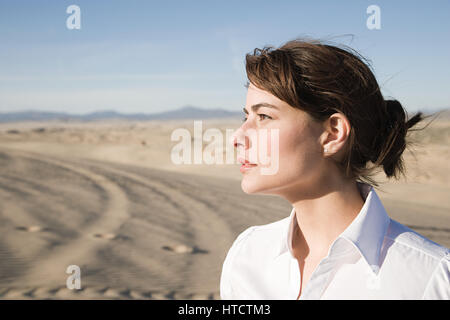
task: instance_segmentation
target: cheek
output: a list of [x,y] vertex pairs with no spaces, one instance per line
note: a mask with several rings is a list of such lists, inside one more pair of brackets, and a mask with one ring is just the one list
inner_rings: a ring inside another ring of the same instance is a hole
[[280,130],[278,129],[270,129],[272,130],[268,130],[266,136],[261,139],[262,144],[264,144],[260,146],[263,148],[261,156],[267,157],[266,161],[267,160],[272,163],[273,161],[278,162],[280,149],[280,143],[282,139],[280,137]]
[[280,132],[279,145],[279,162],[282,163],[284,168],[289,168],[289,170],[298,170],[302,171],[310,169],[319,162],[314,135],[306,130],[301,130],[301,131],[293,129]]
[[268,130],[261,130],[253,133],[249,135],[250,142],[250,146],[251,146],[248,150],[248,158],[250,162],[254,162],[264,166],[268,165],[271,162],[278,159],[279,149],[280,136],[279,129],[272,129]]
[[[297,125],[293,127],[287,125],[281,128],[274,128],[270,129],[265,132],[258,131],[258,137],[253,140],[259,146],[250,152],[250,161],[259,163],[261,168],[264,167],[278,168],[277,172],[284,175],[296,172],[304,174],[305,171],[312,170],[320,163],[320,159],[316,157],[320,155],[317,151],[318,149],[315,136],[308,127]],[[252,159],[257,159],[257,161],[252,161]]]
[[[274,152],[272,149],[272,145],[274,147],[276,147],[278,143],[279,145],[279,138],[276,136],[279,136],[279,133],[275,132],[275,130],[270,130],[266,142],[268,156],[271,157]],[[273,140],[276,139],[278,140],[278,141]]]
[[294,154],[298,149],[297,142],[297,137],[293,135],[291,130],[282,130],[278,129],[272,129],[265,132],[259,132],[258,141],[258,148],[255,148],[255,154],[261,167],[272,167],[281,163],[284,160],[288,162],[296,155]]

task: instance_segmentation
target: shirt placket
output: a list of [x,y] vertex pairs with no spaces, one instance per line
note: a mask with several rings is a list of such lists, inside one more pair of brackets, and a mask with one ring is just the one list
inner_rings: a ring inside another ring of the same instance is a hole
[[[307,285],[302,290],[301,295],[299,299],[301,300],[316,299],[320,299],[329,280],[330,275],[331,276],[334,264],[333,261],[325,257],[319,264],[316,268],[308,281]],[[298,288],[297,295],[298,295],[299,290]],[[299,276],[301,274],[298,272]]]
[[[303,287],[301,295],[299,299],[301,300],[314,299],[320,299],[329,283],[331,279],[330,278],[333,273],[333,271],[339,264],[344,262],[351,257],[354,252],[352,247],[348,247],[346,242],[338,238],[330,247],[328,255],[321,260],[308,281],[306,287]],[[296,274],[299,279],[297,282],[298,285],[296,289],[297,291],[295,298],[296,300],[300,289],[300,277],[301,275],[297,260],[294,258],[297,268]]]

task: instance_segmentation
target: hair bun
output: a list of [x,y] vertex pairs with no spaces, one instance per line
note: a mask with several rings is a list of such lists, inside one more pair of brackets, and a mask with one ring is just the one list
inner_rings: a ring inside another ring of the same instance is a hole
[[410,119],[406,121],[407,117],[407,113],[399,101],[395,100],[385,100],[387,119],[387,127],[385,133],[383,146],[377,160],[377,163],[382,165],[384,171],[388,177],[397,176],[398,172],[404,172],[402,157],[402,154],[406,147],[406,135],[409,129],[417,123],[423,120],[422,114],[420,111]]
[[392,130],[400,126],[404,126],[406,114],[402,106],[399,101],[395,100],[385,100],[387,115],[388,113],[388,130]]

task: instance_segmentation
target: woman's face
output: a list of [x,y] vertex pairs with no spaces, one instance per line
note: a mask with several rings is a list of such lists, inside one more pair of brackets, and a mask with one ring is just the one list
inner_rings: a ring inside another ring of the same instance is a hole
[[[319,139],[324,130],[321,123],[313,121],[311,117],[303,111],[290,106],[270,93],[256,87],[250,83],[247,94],[245,110],[246,119],[238,130],[234,132],[234,140],[237,153],[238,161],[244,159],[256,165],[247,169],[241,168],[243,178],[241,185],[244,192],[251,193],[277,194],[281,195],[292,192],[298,192],[299,188],[312,186],[320,180],[324,170],[325,162],[323,156],[323,150]],[[256,110],[251,110],[254,105],[262,105]]]

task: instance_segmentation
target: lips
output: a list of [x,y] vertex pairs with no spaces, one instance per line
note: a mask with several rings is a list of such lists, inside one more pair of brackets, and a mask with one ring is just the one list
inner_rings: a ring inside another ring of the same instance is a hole
[[249,170],[257,166],[257,164],[250,163],[249,161],[242,158],[238,158],[238,160],[241,164],[240,170],[242,174]]
[[239,157],[238,160],[238,162],[242,164],[242,165],[255,166],[258,164],[251,163],[247,160],[243,158]]

